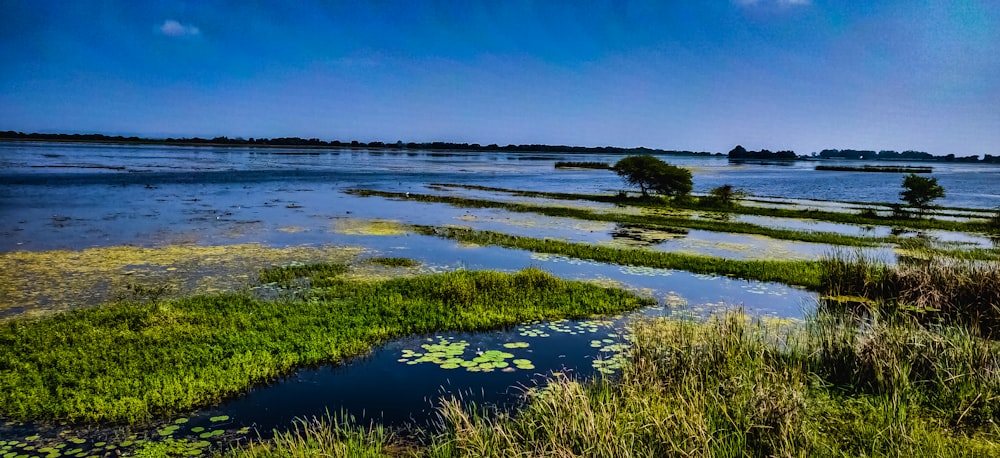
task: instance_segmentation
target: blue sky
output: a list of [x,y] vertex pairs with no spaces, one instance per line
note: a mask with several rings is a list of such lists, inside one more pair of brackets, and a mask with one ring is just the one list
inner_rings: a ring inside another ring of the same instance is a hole
[[791,149],[804,154],[824,148],[916,149],[939,154],[1000,154],[1000,1],[825,0],[521,1],[229,1],[88,1],[0,0],[0,131],[101,133],[145,136],[316,137],[321,139],[640,146],[725,152],[738,143],[750,148]]

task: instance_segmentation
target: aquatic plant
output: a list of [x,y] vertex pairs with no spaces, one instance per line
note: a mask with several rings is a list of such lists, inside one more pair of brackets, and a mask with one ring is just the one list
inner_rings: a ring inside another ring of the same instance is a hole
[[595,211],[584,209],[515,203],[447,196],[428,195],[412,193],[408,195],[402,193],[368,190],[348,190],[349,194],[365,197],[373,196],[393,198],[403,198],[427,202],[438,202],[464,208],[499,208],[515,212],[534,213],[548,216],[627,224],[676,232],[678,228],[684,228],[720,232],[754,234],[780,239],[851,246],[869,247],[892,241],[888,238],[862,237],[826,232],[789,230],[767,227],[749,223],[671,216],[659,214],[633,214],[618,212]]
[[413,226],[413,230],[419,233],[452,239],[463,242],[523,249],[544,253],[558,254],[575,258],[625,265],[684,270],[697,273],[707,273],[763,281],[779,281],[787,284],[818,288],[820,284],[818,261],[736,260],[672,252],[659,252],[637,249],[622,249],[556,240],[515,236],[491,231],[478,231],[464,228],[421,226]]
[[412,259],[399,257],[373,257],[365,260],[366,262],[387,267],[415,267],[420,265],[419,262]]
[[[889,216],[852,214],[848,212],[844,212],[810,209],[786,208],[771,206],[735,205],[728,209],[726,213],[787,218],[791,218],[861,225],[887,225],[905,227],[913,229],[935,229],[974,232],[982,230],[982,223],[973,219],[966,221],[930,218],[918,219],[909,218],[909,214],[902,210]],[[680,209],[717,211],[713,203],[703,207],[701,200],[695,199],[676,201],[631,197],[625,193],[609,194],[587,194],[532,191],[459,184],[445,184],[437,183],[436,186],[508,193],[517,196],[544,198],[564,200],[583,200],[641,207],[645,208],[652,206],[660,208],[667,206]],[[968,212],[981,213],[982,208],[946,207],[936,207],[935,212],[950,212],[968,217]],[[891,209],[900,204],[889,202],[848,202],[839,203],[868,206],[874,206]],[[759,200],[749,197],[741,199],[750,202]],[[760,201],[770,204],[775,203],[766,199]],[[740,232],[731,229],[727,232]]]
[[21,315],[39,316],[70,309],[98,305],[115,299],[149,301],[225,291],[236,291],[254,283],[262,266],[289,265],[294,262],[305,263],[314,262],[345,263],[351,261],[361,252],[361,248],[325,246],[318,247],[300,246],[273,248],[257,244],[240,244],[219,246],[171,245],[155,248],[120,246],[93,248],[77,251],[60,250],[36,252],[21,251],[0,254],[0,312],[16,307],[26,309]]
[[390,236],[403,235],[406,231],[404,226],[401,222],[393,220],[375,219],[341,218],[337,218],[334,222],[333,232],[346,235],[357,235]]
[[318,264],[279,266],[272,267],[261,270],[259,274],[259,279],[261,283],[276,283],[282,287],[290,287],[296,279],[313,278],[324,278],[335,277],[347,272],[349,268],[347,264],[333,263],[320,263]]
[[369,351],[371,347],[393,337],[446,330],[467,331],[501,327],[534,320],[587,317],[596,314],[612,314],[655,302],[621,290],[579,282],[565,281],[534,268],[511,274],[489,271],[462,271],[363,283],[330,276],[326,264],[305,279],[314,289],[294,299],[264,301],[247,294],[217,294],[144,304],[117,303],[69,312],[41,319],[16,319],[0,324],[0,391],[0,416],[19,419],[145,423],[155,416],[185,411],[223,399],[307,365],[335,362]]

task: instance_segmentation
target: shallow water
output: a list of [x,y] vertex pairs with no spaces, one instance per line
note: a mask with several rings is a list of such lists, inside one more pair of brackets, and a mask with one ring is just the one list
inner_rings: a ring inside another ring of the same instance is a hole
[[[816,296],[798,288],[676,271],[618,266],[494,247],[469,246],[434,237],[398,232],[395,224],[463,224],[534,236],[564,236],[571,240],[610,243],[616,227],[579,222],[567,227],[558,220],[491,210],[468,211],[443,205],[349,196],[341,191],[356,187],[402,192],[426,192],[428,183],[461,183],[505,188],[578,193],[611,192],[624,187],[612,172],[596,170],[553,170],[555,160],[616,161],[618,157],[594,155],[513,154],[408,152],[0,143],[0,252],[66,250],[125,245],[157,247],[179,244],[212,246],[258,243],[265,247],[348,246],[364,248],[366,255],[403,256],[421,261],[428,272],[458,268],[512,270],[535,266],[562,277],[618,285],[656,297],[667,307],[646,308],[636,314],[690,313],[704,315],[728,306],[743,306],[753,315],[799,319],[815,306]],[[517,385],[531,386],[553,370],[587,377],[596,373],[593,360],[604,353],[592,343],[619,333],[620,320],[586,335],[550,330],[548,337],[523,336],[518,329],[472,334],[441,334],[444,339],[464,340],[483,351],[504,343],[527,342],[529,347],[503,350],[533,362],[534,369],[484,373],[399,362],[405,350],[419,349],[428,335],[391,342],[366,357],[342,365],[301,371],[289,378],[192,416],[179,433],[224,423],[224,438],[245,426],[286,427],[290,418],[345,410],[357,416],[393,423],[426,417],[435,399],[445,391],[479,402],[505,403],[517,398]],[[670,163],[693,168],[696,192],[729,183],[752,194],[862,201],[891,201],[897,198],[899,177],[892,174],[817,175],[810,167],[734,166],[719,158],[666,158]],[[990,208],[1000,205],[1000,197],[991,185],[1000,182],[1000,166],[933,165],[950,196],[941,205]],[[768,249],[749,236],[688,231],[686,238],[665,240],[654,248],[728,254]],[[821,248],[782,241],[790,256],[811,256]],[[811,230],[827,230],[827,224],[816,224]],[[232,418],[212,423],[221,414]]]

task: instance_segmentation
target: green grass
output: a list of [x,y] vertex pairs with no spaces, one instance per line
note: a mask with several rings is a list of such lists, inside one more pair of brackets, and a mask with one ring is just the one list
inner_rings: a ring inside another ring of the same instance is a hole
[[[829,314],[818,315],[803,326],[778,326],[733,313],[703,323],[664,319],[635,324],[628,359],[619,376],[580,381],[556,375],[546,387],[527,389],[523,406],[514,412],[500,412],[464,404],[453,398],[442,399],[438,409],[439,421],[432,430],[409,430],[392,438],[370,428],[341,423],[331,428],[318,425],[280,438],[278,442],[235,451],[230,456],[253,457],[320,455],[343,456],[484,457],[534,456],[677,457],[862,456],[878,457],[913,456],[974,457],[1000,455],[1000,428],[992,421],[1000,410],[1000,379],[996,375],[998,343],[977,338],[957,328],[925,328],[911,321],[894,321]],[[401,446],[403,436],[417,438]],[[354,446],[345,454],[345,443]]]
[[[724,209],[725,213],[813,220],[866,226],[878,225],[919,229],[934,229],[973,232],[989,232],[992,225],[986,220],[956,221],[933,219],[899,218],[891,216],[882,217],[865,211],[854,213],[804,209],[777,208],[741,205],[736,205]],[[502,192],[517,196],[569,200],[582,200],[652,208],[664,208],[668,207],[680,209],[717,212],[721,210],[711,198],[693,198],[678,200],[669,200],[654,196],[646,197],[631,197],[623,194],[611,195],[563,193],[527,191],[471,185],[445,184],[435,184],[439,186],[486,191]],[[934,207],[934,210],[973,211],[982,212],[983,209],[940,207]],[[896,203],[844,202],[854,204],[883,206],[889,208]],[[738,232],[734,230],[717,229],[721,231]],[[837,243],[843,245],[853,245],[850,243]],[[751,202],[755,199],[743,199]]]
[[648,214],[639,215],[622,213],[608,213],[576,208],[544,206],[448,196],[444,196],[367,190],[348,190],[349,194],[365,197],[373,196],[414,200],[428,202],[446,203],[461,208],[498,208],[515,212],[540,214],[547,216],[572,218],[584,220],[630,224],[652,228],[682,228],[721,232],[762,235],[776,239],[830,244],[857,247],[873,247],[894,240],[890,238],[862,237],[826,232],[789,230],[773,228],[747,223],[708,219],[694,219],[682,217]]
[[278,458],[293,457],[310,458],[319,456],[335,458],[379,458],[402,454],[405,450],[396,445],[392,433],[379,425],[373,424],[366,427],[359,427],[351,417],[337,416],[329,416],[325,418],[318,418],[310,421],[300,420],[296,421],[292,430],[277,433],[273,439],[268,441],[253,441],[245,447],[231,449],[226,453],[220,455],[224,458]]
[[260,283],[276,283],[284,287],[290,287],[296,280],[308,278],[315,278],[319,279],[338,276],[348,271],[349,268],[347,264],[328,263],[320,263],[316,264],[302,265],[270,268],[261,270],[259,276]]
[[516,236],[497,232],[448,227],[412,226],[416,232],[426,235],[432,235],[468,243],[521,249],[613,264],[684,270],[696,273],[717,274],[752,280],[774,281],[816,289],[820,287],[820,264],[816,261],[748,260],[734,260],[716,257],[638,249],[624,249],[546,239]]
[[558,279],[534,268],[514,274],[463,271],[374,282],[346,281],[330,274],[343,270],[337,265],[292,267],[266,271],[266,279],[289,283],[304,275],[313,289],[301,299],[266,302],[244,294],[223,294],[144,304],[118,303],[65,313],[37,320],[13,320],[0,325],[0,415],[13,419],[57,421],[143,423],[153,418],[208,405],[305,366],[338,361],[368,352],[371,347],[393,337],[446,330],[470,331],[508,326],[527,321],[610,314],[652,303],[620,290]]
[[415,267],[420,265],[419,262],[408,258],[396,257],[375,257],[366,259],[366,262],[387,267]]

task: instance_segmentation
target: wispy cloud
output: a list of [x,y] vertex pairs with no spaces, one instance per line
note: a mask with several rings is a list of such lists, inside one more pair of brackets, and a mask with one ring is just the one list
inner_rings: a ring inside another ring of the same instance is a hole
[[157,29],[159,33],[166,36],[173,37],[187,37],[200,35],[200,29],[193,25],[188,24],[186,25],[171,19],[167,19]]

